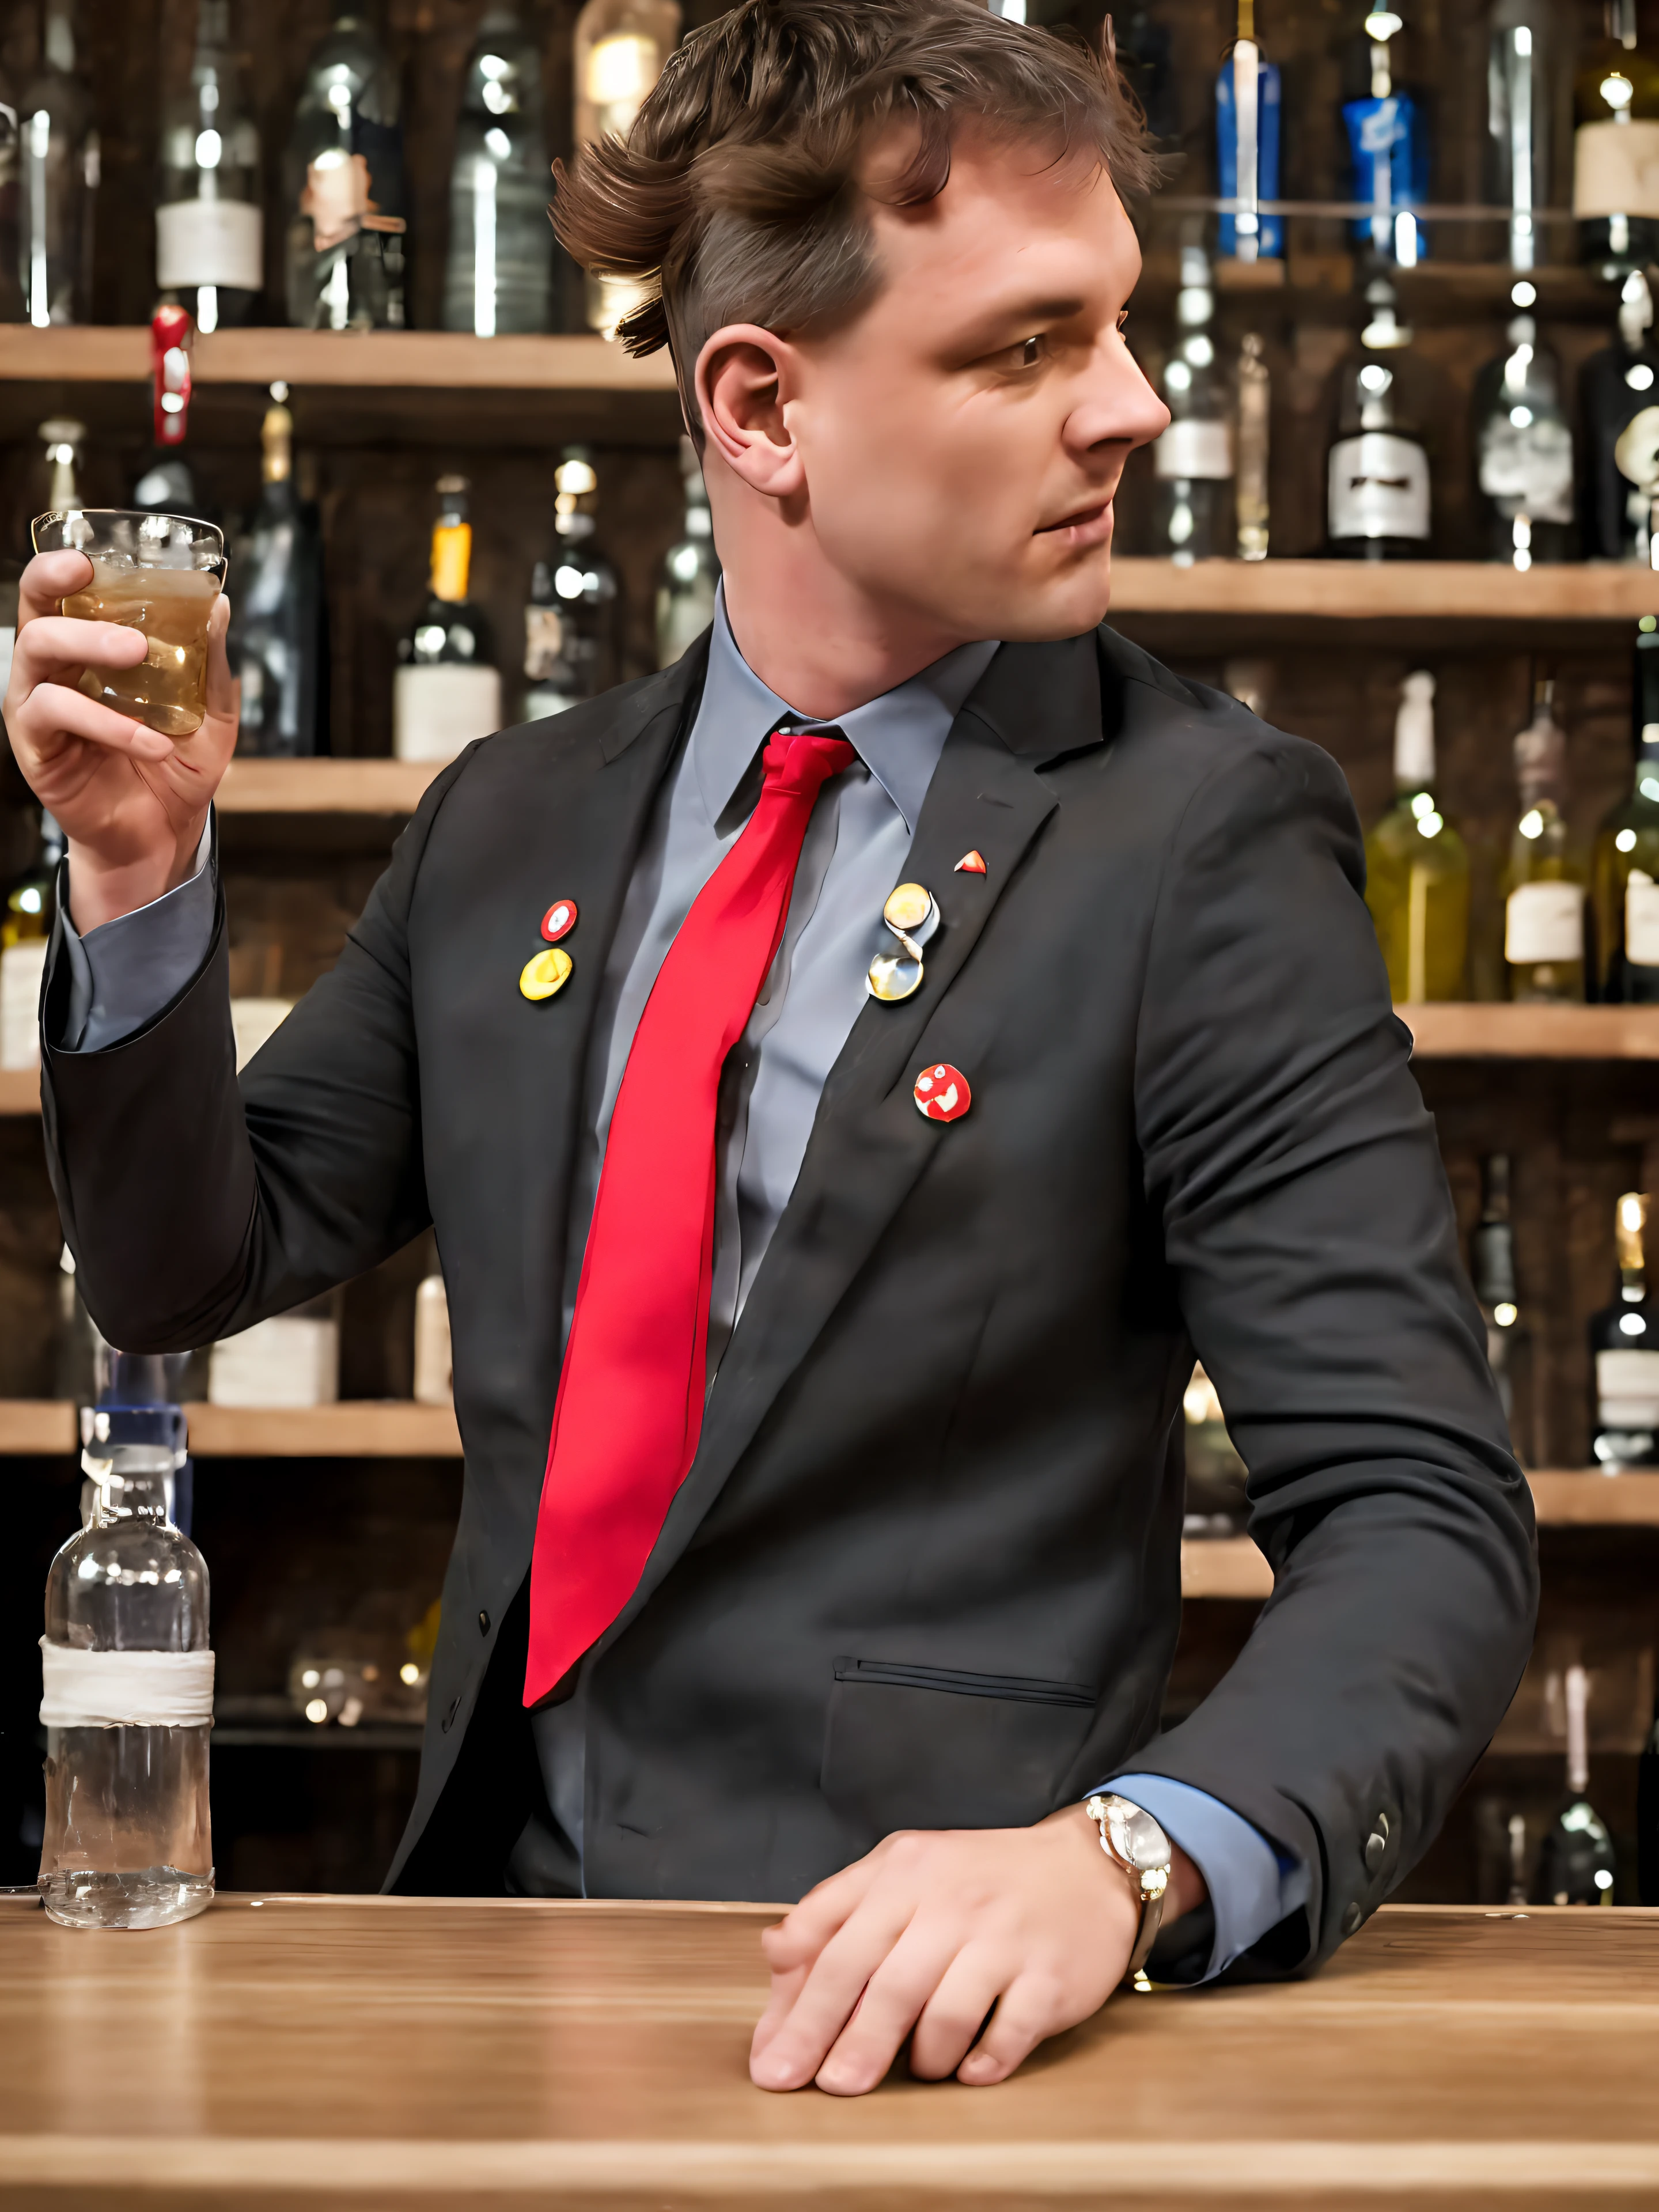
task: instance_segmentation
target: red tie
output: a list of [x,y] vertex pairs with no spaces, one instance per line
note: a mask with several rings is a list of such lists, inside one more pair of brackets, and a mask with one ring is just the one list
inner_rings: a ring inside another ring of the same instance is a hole
[[750,821],[692,905],[663,963],[636,1030],[612,1115],[555,1409],[532,1557],[526,1705],[543,1698],[611,1624],[626,1604],[697,1449],[703,1413],[716,1184],[715,1121],[722,1064],[744,1030],[781,943],[805,830],[822,783],[856,757],[845,739],[799,732],[775,735],[766,748],[763,789]]

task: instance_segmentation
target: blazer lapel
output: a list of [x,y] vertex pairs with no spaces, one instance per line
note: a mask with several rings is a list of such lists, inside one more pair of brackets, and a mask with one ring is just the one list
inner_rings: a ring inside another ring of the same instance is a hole
[[[672,1507],[634,1595],[595,1652],[621,1635],[685,1548],[789,1376],[799,1364],[946,1132],[915,1111],[908,1095],[916,1071],[933,1057],[972,1061],[974,1044],[995,1009],[958,1010],[947,997],[998,901],[1023,865],[1057,799],[1035,771],[1040,763],[1103,742],[1101,672],[1094,635],[1054,645],[1004,646],[954,723],[917,824],[906,873],[934,893],[942,927],[926,951],[924,983],[912,999],[893,1005],[867,1002],[828,1078],[798,1181],[769,1249],[710,1395],[698,1455]],[[976,848],[988,863],[984,876],[956,873],[956,861]],[[902,1110],[894,1111],[892,1093],[903,1086]]]

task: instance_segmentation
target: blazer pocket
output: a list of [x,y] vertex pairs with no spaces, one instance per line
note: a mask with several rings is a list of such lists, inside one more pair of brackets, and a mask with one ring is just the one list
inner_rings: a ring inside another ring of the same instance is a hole
[[832,1810],[867,1838],[866,1848],[896,1829],[1027,1826],[1056,1808],[1062,1784],[1091,1723],[1097,1695],[1091,1686],[1033,1678],[981,1674],[918,1665],[838,1657],[826,1720],[820,1787]]

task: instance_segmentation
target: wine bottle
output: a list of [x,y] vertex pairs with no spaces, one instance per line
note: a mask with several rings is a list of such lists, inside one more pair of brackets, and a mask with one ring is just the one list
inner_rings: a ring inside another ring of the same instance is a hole
[[1152,448],[1156,487],[1155,527],[1157,545],[1179,566],[1229,552],[1228,495],[1233,472],[1232,410],[1214,338],[1215,299],[1209,262],[1202,246],[1188,244],[1180,249],[1181,284],[1176,301],[1177,341],[1163,372],[1162,388],[1171,421]]
[[18,122],[19,167],[18,224],[19,276],[25,318],[34,327],[90,322],[94,216],[101,155],[89,86],[77,60],[74,0],[45,0],[40,67],[21,96]]
[[547,211],[551,182],[543,117],[540,49],[524,27],[519,0],[491,0],[467,64],[451,176],[450,227],[444,298],[444,327],[483,337],[543,331],[550,328],[554,240]]
[[1271,385],[1263,339],[1253,331],[1243,336],[1237,367],[1237,433],[1235,491],[1236,550],[1237,557],[1249,562],[1266,558],[1269,549],[1269,477]]
[[1564,1680],[1567,1741],[1567,1800],[1541,1840],[1536,1876],[1537,1902],[1558,1905],[1612,1906],[1614,1899],[1615,1863],[1611,1838],[1605,1824],[1589,1801],[1588,1722],[1589,1675],[1583,1665],[1568,1666]]
[[1427,551],[1431,535],[1430,468],[1427,450],[1416,421],[1406,378],[1406,357],[1412,333],[1398,319],[1394,289],[1387,278],[1377,274],[1367,283],[1365,295],[1370,315],[1361,334],[1362,356],[1340,371],[1337,433],[1328,461],[1328,534],[1331,551],[1340,556],[1376,559],[1419,556]]
[[42,811],[35,852],[27,866],[7,888],[0,911],[0,1068],[20,1071],[39,1066],[39,1002],[53,918],[58,874],[66,848],[64,834],[52,814]]
[[440,1262],[434,1252],[432,1267],[416,1287],[414,1333],[413,1397],[417,1403],[437,1405],[453,1404],[452,1331],[446,1285]]
[[468,597],[472,535],[468,515],[468,479],[457,474],[438,478],[439,514],[432,534],[428,589],[424,605],[398,643],[393,704],[393,752],[403,759],[447,760],[501,726],[501,682],[487,617]]
[[680,463],[684,494],[684,515],[682,536],[665,556],[655,599],[657,666],[665,668],[678,659],[713,620],[720,568],[714,543],[707,490],[696,449],[690,438],[681,438]]
[[1395,800],[1366,838],[1367,882],[1365,894],[1385,959],[1393,998],[1402,1004],[1456,1000],[1463,995],[1469,913],[1469,863],[1465,841],[1442,808],[1437,795],[1432,674],[1420,670],[1406,677],[1395,724]]
[[[1636,459],[1633,446],[1645,457],[1659,446],[1659,354],[1649,338],[1655,318],[1650,278],[1644,270],[1627,271],[1621,282],[1615,343],[1587,360],[1579,374],[1586,442],[1583,476],[1583,550],[1587,557],[1650,564],[1651,494],[1641,479],[1626,473],[1620,458]],[[1633,444],[1625,443],[1626,430],[1633,432]]]
[[1595,927],[1596,995],[1605,1002],[1659,1003],[1659,620],[1646,615],[1638,622],[1632,684],[1634,776],[1630,794],[1609,812],[1597,832],[1592,855],[1592,909]]
[[1615,1247],[1620,1281],[1617,1300],[1593,1315],[1588,1328],[1594,1372],[1593,1455],[1607,1473],[1625,1468],[1659,1465],[1659,1305],[1648,1300],[1644,1240],[1650,1200],[1644,1193],[1626,1193],[1618,1199],[1615,1212]]
[[[683,13],[678,0],[586,0],[575,22],[574,36],[574,143],[578,150],[610,135],[625,138],[679,37]],[[619,322],[647,296],[647,286],[636,280],[589,274],[586,289],[586,318],[591,327],[612,336]]]
[[1533,719],[1513,742],[1520,804],[1504,872],[1504,951],[1511,1000],[1527,1003],[1579,1004],[1584,997],[1587,867],[1569,830],[1565,812],[1565,738],[1553,711],[1553,683],[1541,677],[1535,681]]
[[561,712],[611,689],[620,680],[621,599],[617,570],[595,542],[599,481],[592,449],[581,444],[565,447],[556,475],[556,531],[560,543],[552,560],[536,563],[526,614],[525,718],[534,720]]
[[406,216],[398,77],[368,17],[368,0],[333,0],[332,27],[310,57],[284,157],[283,191],[288,216],[287,304],[289,322],[301,326],[340,329],[399,328],[404,324]]
[[1512,1346],[1517,1342],[1520,1312],[1516,1273],[1510,1200],[1510,1158],[1499,1152],[1482,1158],[1480,1213],[1470,1244],[1471,1279],[1486,1325],[1488,1358],[1507,1419],[1513,1419]]
[[1603,0],[1603,36],[1583,49],[1574,79],[1575,116],[1573,210],[1580,223],[1580,256],[1614,283],[1659,258],[1659,58],[1639,40],[1636,0]]
[[1488,20],[1487,139],[1490,185],[1494,203],[1509,210],[1508,256],[1510,267],[1521,272],[1534,268],[1539,256],[1535,210],[1549,201],[1551,82],[1548,0],[1495,0]]
[[1539,562],[1555,562],[1568,558],[1574,509],[1573,441],[1562,403],[1560,365],[1555,353],[1541,341],[1531,308],[1536,301],[1536,287],[1522,278],[1511,287],[1511,304],[1517,310],[1506,328],[1507,349],[1478,372],[1472,398],[1472,428],[1489,557],[1524,571]]
[[1255,37],[1254,0],[1237,0],[1236,42],[1224,58],[1216,81],[1217,167],[1220,197],[1239,202],[1237,213],[1224,213],[1219,221],[1218,250],[1223,257],[1249,260],[1283,258],[1285,226],[1279,215],[1259,213],[1261,203],[1275,201],[1279,194],[1281,88],[1279,67],[1262,59]]
[[262,491],[246,536],[235,554],[240,587],[233,604],[230,648],[240,679],[240,713],[237,752],[283,758],[326,753],[327,699],[323,541],[317,506],[301,496],[294,477],[294,426],[286,383],[274,383],[262,428]]
[[1354,238],[1366,242],[1376,258],[1409,268],[1422,259],[1426,242],[1416,211],[1427,197],[1427,142],[1420,106],[1401,81],[1402,15],[1385,0],[1369,0],[1363,22],[1344,52],[1342,119],[1350,155],[1350,196],[1373,211],[1353,224]]
[[256,125],[241,96],[237,64],[230,44],[230,0],[198,0],[196,40],[188,92],[164,104],[160,141],[160,172],[155,216],[157,286],[188,308],[203,333],[248,321],[263,287],[263,240],[260,204],[260,148]]

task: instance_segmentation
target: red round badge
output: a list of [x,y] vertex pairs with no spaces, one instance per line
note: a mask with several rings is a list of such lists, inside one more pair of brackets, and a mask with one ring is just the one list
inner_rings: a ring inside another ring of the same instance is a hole
[[958,1119],[968,1111],[971,1103],[971,1091],[965,1077],[952,1065],[939,1063],[925,1070],[915,1080],[913,1095],[919,1110],[931,1121],[947,1122]]
[[556,943],[568,934],[577,921],[577,908],[573,900],[559,899],[548,909],[541,926],[541,933],[549,943]]

